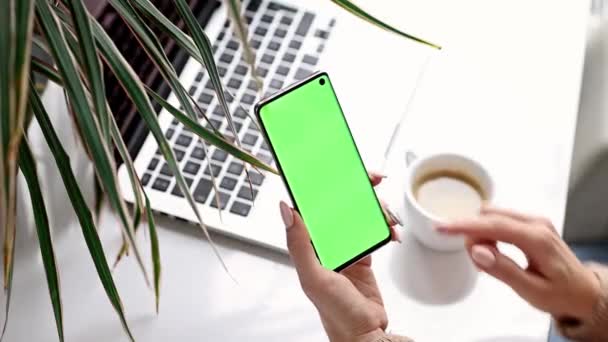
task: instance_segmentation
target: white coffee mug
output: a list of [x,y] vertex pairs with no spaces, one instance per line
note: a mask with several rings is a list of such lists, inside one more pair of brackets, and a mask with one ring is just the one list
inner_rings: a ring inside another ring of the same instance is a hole
[[436,226],[446,221],[427,211],[419,205],[414,194],[414,188],[421,177],[435,172],[448,170],[457,172],[468,176],[480,186],[487,202],[491,202],[494,194],[494,184],[489,174],[481,164],[466,156],[452,153],[441,153],[414,158],[412,153],[408,151],[406,158],[409,165],[406,174],[405,204],[406,226],[422,244],[432,249],[445,252],[463,250],[465,240],[461,237],[447,236],[436,231]]

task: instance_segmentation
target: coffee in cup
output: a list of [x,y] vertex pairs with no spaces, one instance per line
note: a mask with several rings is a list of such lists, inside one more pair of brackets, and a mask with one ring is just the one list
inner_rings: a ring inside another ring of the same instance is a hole
[[462,237],[448,236],[438,233],[435,228],[437,225],[459,219],[477,216],[482,205],[492,200],[493,194],[493,183],[487,171],[477,162],[467,157],[456,154],[443,153],[426,156],[416,159],[409,167],[406,174],[405,204],[406,220],[408,227],[420,242],[430,248],[442,251],[456,251],[464,248],[464,241]]
[[431,214],[447,220],[453,220],[473,216],[478,213],[483,203],[487,200],[487,196],[483,191],[482,187],[469,175],[460,171],[448,169],[438,170],[424,174],[418,177],[413,186],[414,197],[420,206]]

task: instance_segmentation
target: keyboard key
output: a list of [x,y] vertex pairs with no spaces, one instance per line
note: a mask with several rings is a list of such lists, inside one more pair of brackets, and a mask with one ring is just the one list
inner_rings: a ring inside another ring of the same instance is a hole
[[261,37],[265,36],[267,34],[268,30],[266,28],[262,27],[259,27],[253,32],[257,35]]
[[247,114],[244,109],[239,106],[234,112],[234,115],[235,117],[244,119],[247,115]]
[[269,9],[277,10],[284,10],[286,11],[295,13],[296,11],[296,9],[285,5],[273,2],[271,2],[268,6]]
[[266,163],[266,164],[270,164],[273,160],[271,156],[267,154],[258,153],[256,156],[258,159]]
[[230,198],[230,195],[222,192],[217,192],[218,196],[216,198],[215,194],[211,196],[211,207],[216,208],[218,208],[217,203],[219,197],[220,208],[221,210],[225,209],[228,202]]
[[[218,176],[221,171],[221,166],[214,164],[210,164],[211,171],[213,172],[213,176]],[[205,171],[203,172],[207,175],[210,175],[209,168],[210,167],[205,167]]]
[[253,201],[257,195],[258,191],[255,189],[251,189],[248,185],[244,185],[246,186],[241,187],[239,191],[237,196],[240,198],[248,200]]
[[258,137],[257,135],[252,135],[254,134],[246,133],[242,140],[242,143],[253,146],[257,141]]
[[188,147],[192,141],[193,140],[192,137],[181,134],[177,139],[175,143],[178,145],[185,147]]
[[216,149],[213,154],[212,157],[213,160],[216,160],[222,162],[226,160],[228,155],[225,151],[218,149]]
[[174,118],[171,123],[172,126],[176,126],[179,122],[176,118]]
[[285,61],[289,62],[293,62],[294,61],[296,56],[294,54],[290,53],[286,53],[283,57],[282,59]]
[[215,107],[211,115],[211,118],[221,121],[222,121],[224,117],[224,113],[222,107],[218,105],[218,106]]
[[190,161],[187,161],[183,169],[184,172],[189,173],[194,175],[198,172],[200,168],[200,164],[195,163]]
[[237,180],[233,178],[228,177],[224,177],[221,182],[220,184],[220,188],[226,189],[229,190],[233,190],[235,187],[237,183]]
[[312,74],[312,71],[305,69],[300,68],[297,71],[294,78],[297,80],[300,80],[305,78]]
[[286,76],[289,72],[289,68],[284,66],[279,66],[277,69],[277,74],[284,76]]
[[247,23],[247,24],[251,24],[251,23],[253,20],[253,14],[247,13],[245,17],[245,19]]
[[181,150],[173,148],[174,152],[174,153],[177,160],[180,161],[184,158],[185,152]]
[[247,73],[247,68],[243,65],[238,64],[234,71],[235,73],[235,74],[243,76],[244,75]]
[[329,32],[327,31],[318,29],[315,33],[315,36],[320,38],[323,39],[327,39],[329,35]]
[[228,168],[227,172],[235,175],[239,175],[243,172],[244,168],[243,164],[239,162],[231,162]]
[[270,84],[270,87],[280,89],[283,85],[283,81],[277,80],[278,79],[273,79]]
[[253,122],[250,122],[249,127],[249,129],[253,132],[259,132],[257,125]]
[[210,104],[213,98],[213,95],[209,94],[205,92],[204,92],[199,96],[198,101],[198,102],[206,104]]
[[258,186],[261,185],[264,179],[264,175],[258,172],[252,171],[253,172],[249,172],[250,179],[252,183],[253,184]]
[[157,178],[154,183],[153,182],[152,188],[159,191],[165,191],[168,187],[170,183],[170,181],[162,178]]
[[218,36],[216,40],[216,41],[220,41],[224,38],[225,34],[225,32],[223,29]]
[[264,54],[261,60],[263,62],[271,65],[274,60],[274,56],[268,54]]
[[151,177],[151,175],[147,173],[145,173],[143,177],[141,179],[142,185],[145,186],[147,185]]
[[255,40],[255,39],[251,41],[251,46],[255,49],[259,49],[260,45],[261,45],[261,41],[259,40]]
[[230,212],[234,213],[235,214],[243,216],[247,216],[251,208],[251,206],[247,204],[245,204],[241,202],[235,201],[232,205]]
[[231,78],[227,85],[230,88],[234,88],[232,89],[238,90],[240,87],[242,83],[242,81],[234,78]]
[[286,30],[282,29],[277,29],[274,33],[275,36],[280,38],[284,38],[286,36],[287,32]]
[[332,27],[335,25],[336,21],[335,17],[334,19],[333,17],[330,21],[329,26]]
[[250,80],[248,84],[248,89],[254,91],[254,92],[258,90],[258,86],[256,81],[252,80]]
[[211,119],[209,120],[213,126],[214,127],[217,129],[219,129],[221,127],[222,123],[221,121],[215,119]]
[[230,40],[226,46],[227,49],[233,50],[237,50],[239,46],[239,44],[238,42],[234,40]]
[[269,151],[269,148],[267,144],[265,143],[267,142],[262,142],[261,146],[260,147],[261,149],[265,151]]
[[305,36],[308,32],[311,26],[315,16],[314,14],[310,12],[306,12],[302,18],[300,22],[296,31],[296,35]]
[[[224,67],[218,66],[217,69],[220,76],[220,77],[224,77],[226,75],[227,69]],[[213,87],[212,87],[208,89],[213,89]],[[210,84],[209,82],[208,84]]]
[[300,49],[300,48],[302,45],[303,44],[299,41],[293,40],[289,42],[289,47],[296,50]]
[[167,163],[164,163],[160,170],[160,173],[167,176],[172,177],[173,175],[173,173]]
[[268,71],[268,69],[260,67],[256,69],[259,76],[264,77],[267,75]]
[[317,49],[317,53],[322,53],[324,50],[325,46],[324,44],[320,44]]
[[280,45],[280,43],[275,41],[271,41],[268,45],[268,49],[272,51],[277,51],[279,49]]
[[201,81],[203,77],[203,73],[201,72],[197,73],[197,74],[195,78],[195,82],[199,82]]
[[193,96],[195,93],[197,89],[195,86],[191,86],[193,87],[190,87],[189,92],[188,92],[190,96]]
[[251,0],[248,5],[246,9],[247,11],[256,12],[260,6],[262,1],[260,0]]
[[[176,181],[176,183],[171,193],[176,196],[180,197],[184,197],[184,196],[179,186]],[[185,177],[184,178],[188,186],[188,188],[189,190],[191,186],[193,182],[193,181],[191,178]]]
[[155,170],[155,169],[159,162],[159,159],[155,158],[153,158],[148,166],[148,170],[152,170],[151,171]]
[[200,203],[205,203],[208,197],[213,186],[211,180],[205,179],[201,179],[195,189],[194,192],[193,196],[195,200],[196,201]]
[[290,25],[291,25],[292,21],[293,21],[291,17],[283,16],[285,17],[282,17],[280,22],[283,24]]
[[191,153],[191,157],[194,158],[201,160],[203,160],[205,156],[205,152],[203,148],[199,147],[195,147]]
[[308,55],[304,55],[303,59],[303,63],[309,64],[313,66],[317,64],[318,62],[318,58],[314,56]]
[[222,62],[227,63],[225,64],[230,64],[232,61],[234,57],[233,55],[226,53],[225,53],[221,55],[220,60]]
[[253,104],[253,103],[255,100],[255,96],[245,93],[242,98],[242,102],[249,105]]
[[273,17],[267,14],[266,14],[262,16],[261,21],[265,23],[271,23],[273,21]]

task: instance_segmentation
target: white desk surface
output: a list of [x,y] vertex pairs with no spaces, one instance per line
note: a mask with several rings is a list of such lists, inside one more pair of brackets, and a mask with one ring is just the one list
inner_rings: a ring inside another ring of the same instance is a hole
[[[469,0],[461,1],[367,0],[360,3],[376,10],[392,22],[407,23],[399,26],[444,44],[444,52],[433,63],[419,91],[386,172],[390,175],[379,191],[397,209],[401,205],[399,176],[403,170],[402,150],[411,149],[419,154],[441,150],[455,150],[473,155],[489,168],[497,184],[497,204],[548,215],[561,230],[565,207],[589,4],[584,1]],[[155,314],[153,293],[146,286],[133,259],[122,262],[114,273],[128,319],[138,341],[320,341],[325,339],[317,314],[300,289],[294,270],[285,256],[217,235],[215,239],[226,262],[239,283],[235,284],[222,269],[202,235],[187,225],[158,217],[163,267],[163,280],[160,316]],[[386,247],[374,255],[375,270],[386,302],[392,331],[410,335],[420,341],[529,342],[546,340],[549,318],[531,308],[500,283],[474,272],[463,254],[438,254],[425,250],[406,231],[403,244]],[[55,231],[55,245],[60,269],[67,341],[127,341],[121,326],[99,283],[85,245],[50,158],[43,149],[37,148],[41,160],[40,173],[55,181],[46,185]],[[56,332],[34,231],[22,229],[19,236],[13,300],[6,341],[57,341]],[[116,220],[106,207],[101,218],[101,234],[111,263],[120,242]],[[48,92],[46,104],[62,112],[59,93]],[[82,161],[73,161],[80,181],[87,182]],[[76,152],[71,133],[61,134],[69,151]],[[40,145],[40,139],[33,135],[33,145]]]

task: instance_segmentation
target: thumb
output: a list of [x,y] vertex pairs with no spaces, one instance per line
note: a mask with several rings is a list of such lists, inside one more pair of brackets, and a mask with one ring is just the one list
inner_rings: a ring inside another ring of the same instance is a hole
[[301,280],[315,280],[323,269],[318,261],[306,227],[299,214],[294,210],[288,206],[285,202],[281,201],[280,206],[281,215],[286,228],[286,234],[287,244],[290,256],[301,279]]
[[476,244],[471,247],[469,252],[474,263],[478,267],[483,271],[503,282],[509,286],[519,294],[524,296],[537,291],[541,291],[542,283],[541,279],[523,269],[510,258],[503,254],[494,246],[487,244]]

